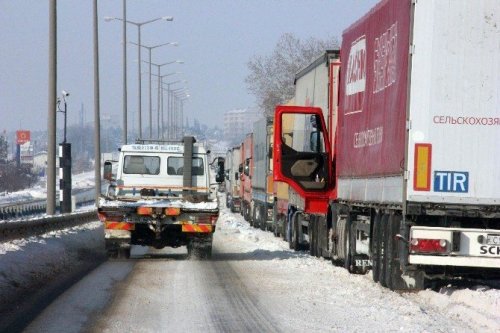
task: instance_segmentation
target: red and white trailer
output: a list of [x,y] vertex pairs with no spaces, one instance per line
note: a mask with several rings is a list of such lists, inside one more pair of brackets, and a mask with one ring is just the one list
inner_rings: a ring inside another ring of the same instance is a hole
[[[328,128],[323,110],[311,107],[277,107],[275,118],[274,180],[288,182],[302,201],[291,218],[292,242],[308,244],[315,255],[329,253],[334,262],[342,263],[350,272],[363,272],[372,267],[373,279],[392,289],[420,289],[426,280],[466,275],[484,278],[500,276],[500,177],[499,173],[500,103],[499,77],[500,73],[500,2],[493,0],[430,0],[422,1],[384,0],[344,32],[342,41],[338,122],[336,127]],[[293,134],[282,130],[285,122],[294,124]],[[326,196],[330,198],[327,207],[317,202]],[[334,108],[330,108],[327,119],[334,119]],[[335,140],[330,134],[336,129]],[[329,89],[332,98],[336,92]]]

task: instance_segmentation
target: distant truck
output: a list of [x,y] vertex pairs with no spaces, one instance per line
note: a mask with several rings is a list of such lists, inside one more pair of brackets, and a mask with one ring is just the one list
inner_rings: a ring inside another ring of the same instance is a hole
[[241,150],[239,146],[231,148],[226,154],[225,163],[226,171],[225,169],[226,197],[226,205],[230,210],[232,212],[241,212],[240,183],[239,168],[241,160]]
[[[159,142],[151,145],[144,141],[137,144],[123,146],[120,151],[116,179],[112,175],[112,162],[105,162],[104,178],[109,181],[108,193],[101,198],[98,209],[99,218],[104,223],[106,249],[110,257],[129,257],[131,245],[151,246],[157,248],[187,246],[188,254],[204,258],[211,257],[212,242],[219,213],[216,191],[211,190],[208,152],[200,145],[196,144],[193,137],[184,137],[183,142]],[[216,181],[219,183],[223,181],[223,166],[218,158]]]
[[252,199],[252,188],[253,166],[253,133],[248,133],[245,138],[241,145],[241,163],[239,168],[240,180],[241,213],[245,220],[253,224],[252,218],[253,214]]
[[324,88],[329,85],[327,110],[306,103],[302,106],[277,106],[275,116],[274,153],[274,180],[288,183],[290,187],[290,207],[287,221],[290,245],[294,248],[308,247],[312,254],[328,257],[351,272],[363,273],[371,268],[373,280],[394,290],[422,289],[429,280],[468,276],[476,278],[498,278],[500,273],[500,182],[498,149],[500,140],[499,90],[500,64],[500,2],[492,0],[424,0],[383,0],[343,33],[340,72],[330,72]]
[[273,230],[276,236],[280,233],[278,228],[273,225],[274,198],[273,193],[272,166],[272,155],[270,150],[273,130],[273,117],[265,117],[255,122],[253,126],[253,139],[252,144],[253,158],[253,166],[251,182],[252,212],[252,224],[264,230]]

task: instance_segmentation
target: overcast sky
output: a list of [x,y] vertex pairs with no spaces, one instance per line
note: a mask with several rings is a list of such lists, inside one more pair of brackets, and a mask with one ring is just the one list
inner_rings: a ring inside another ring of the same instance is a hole
[[[290,1],[254,0],[127,0],[127,20],[139,22],[163,16],[174,16],[174,22],[160,21],[143,26],[141,35],[142,44],[150,46],[168,42],[179,42],[179,47],[167,46],[153,50],[152,57],[154,63],[182,60],[185,64],[173,64],[162,68],[162,75],[177,71],[184,73],[170,76],[168,81],[185,80],[191,96],[185,105],[185,114],[191,119],[195,118],[211,126],[221,124],[225,111],[256,106],[255,99],[248,91],[243,79],[248,75],[247,62],[253,55],[270,55],[281,34],[289,32],[300,38],[341,36],[343,30],[374,6],[377,0],[312,0]],[[0,0],[0,130],[43,130],[47,127],[48,87],[48,0]],[[85,121],[92,121],[93,115],[92,0],[59,0],[58,5],[58,94],[64,89],[70,93],[68,100],[68,123],[77,122],[83,104]],[[122,121],[122,27],[120,21],[104,22],[104,16],[122,17],[122,0],[99,0],[99,13],[101,113],[120,125]],[[128,92],[129,128],[135,128],[137,121],[137,47],[131,44],[127,46],[128,58]],[[149,77],[146,72],[142,77],[143,124],[148,123],[149,97],[148,83]],[[128,25],[128,41],[137,42],[137,27]],[[153,108],[156,108],[156,98],[153,93]],[[58,124],[62,124],[62,115],[58,115]],[[143,51],[143,59],[147,59],[147,51]],[[142,71],[148,71],[146,63]]]

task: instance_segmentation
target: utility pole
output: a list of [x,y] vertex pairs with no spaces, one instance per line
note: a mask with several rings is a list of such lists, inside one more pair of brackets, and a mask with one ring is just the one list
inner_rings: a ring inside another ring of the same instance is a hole
[[94,139],[95,177],[95,194],[96,206],[98,206],[101,189],[101,162],[100,139],[100,105],[99,82],[99,64],[98,33],[98,21],[97,0],[94,0],[93,7],[93,47],[94,69],[94,122],[95,124]]
[[123,0],[123,22],[122,20],[123,26],[122,25],[123,33],[123,135],[122,140],[123,144],[127,144],[128,127],[127,124],[128,120],[127,111],[127,54],[126,50],[127,42],[127,34],[126,23],[127,25],[126,18],[127,20],[126,11],[126,0]]
[[56,105],[57,73],[57,7],[56,0],[50,0],[49,5],[49,56],[48,99],[48,121],[47,126],[48,138],[47,151],[48,155],[47,166],[47,196],[46,215],[54,215],[56,206],[56,122]]

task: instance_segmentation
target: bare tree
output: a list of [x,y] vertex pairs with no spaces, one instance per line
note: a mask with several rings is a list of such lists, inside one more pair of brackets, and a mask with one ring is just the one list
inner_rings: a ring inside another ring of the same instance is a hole
[[255,95],[260,106],[267,115],[273,114],[275,105],[285,103],[294,96],[294,75],[311,62],[323,52],[327,50],[336,49],[339,47],[338,39],[330,37],[324,40],[313,38],[302,40],[290,33],[285,33],[280,38],[276,45],[272,54],[267,56],[257,55],[252,58],[248,63],[249,74],[245,80],[249,90]]

